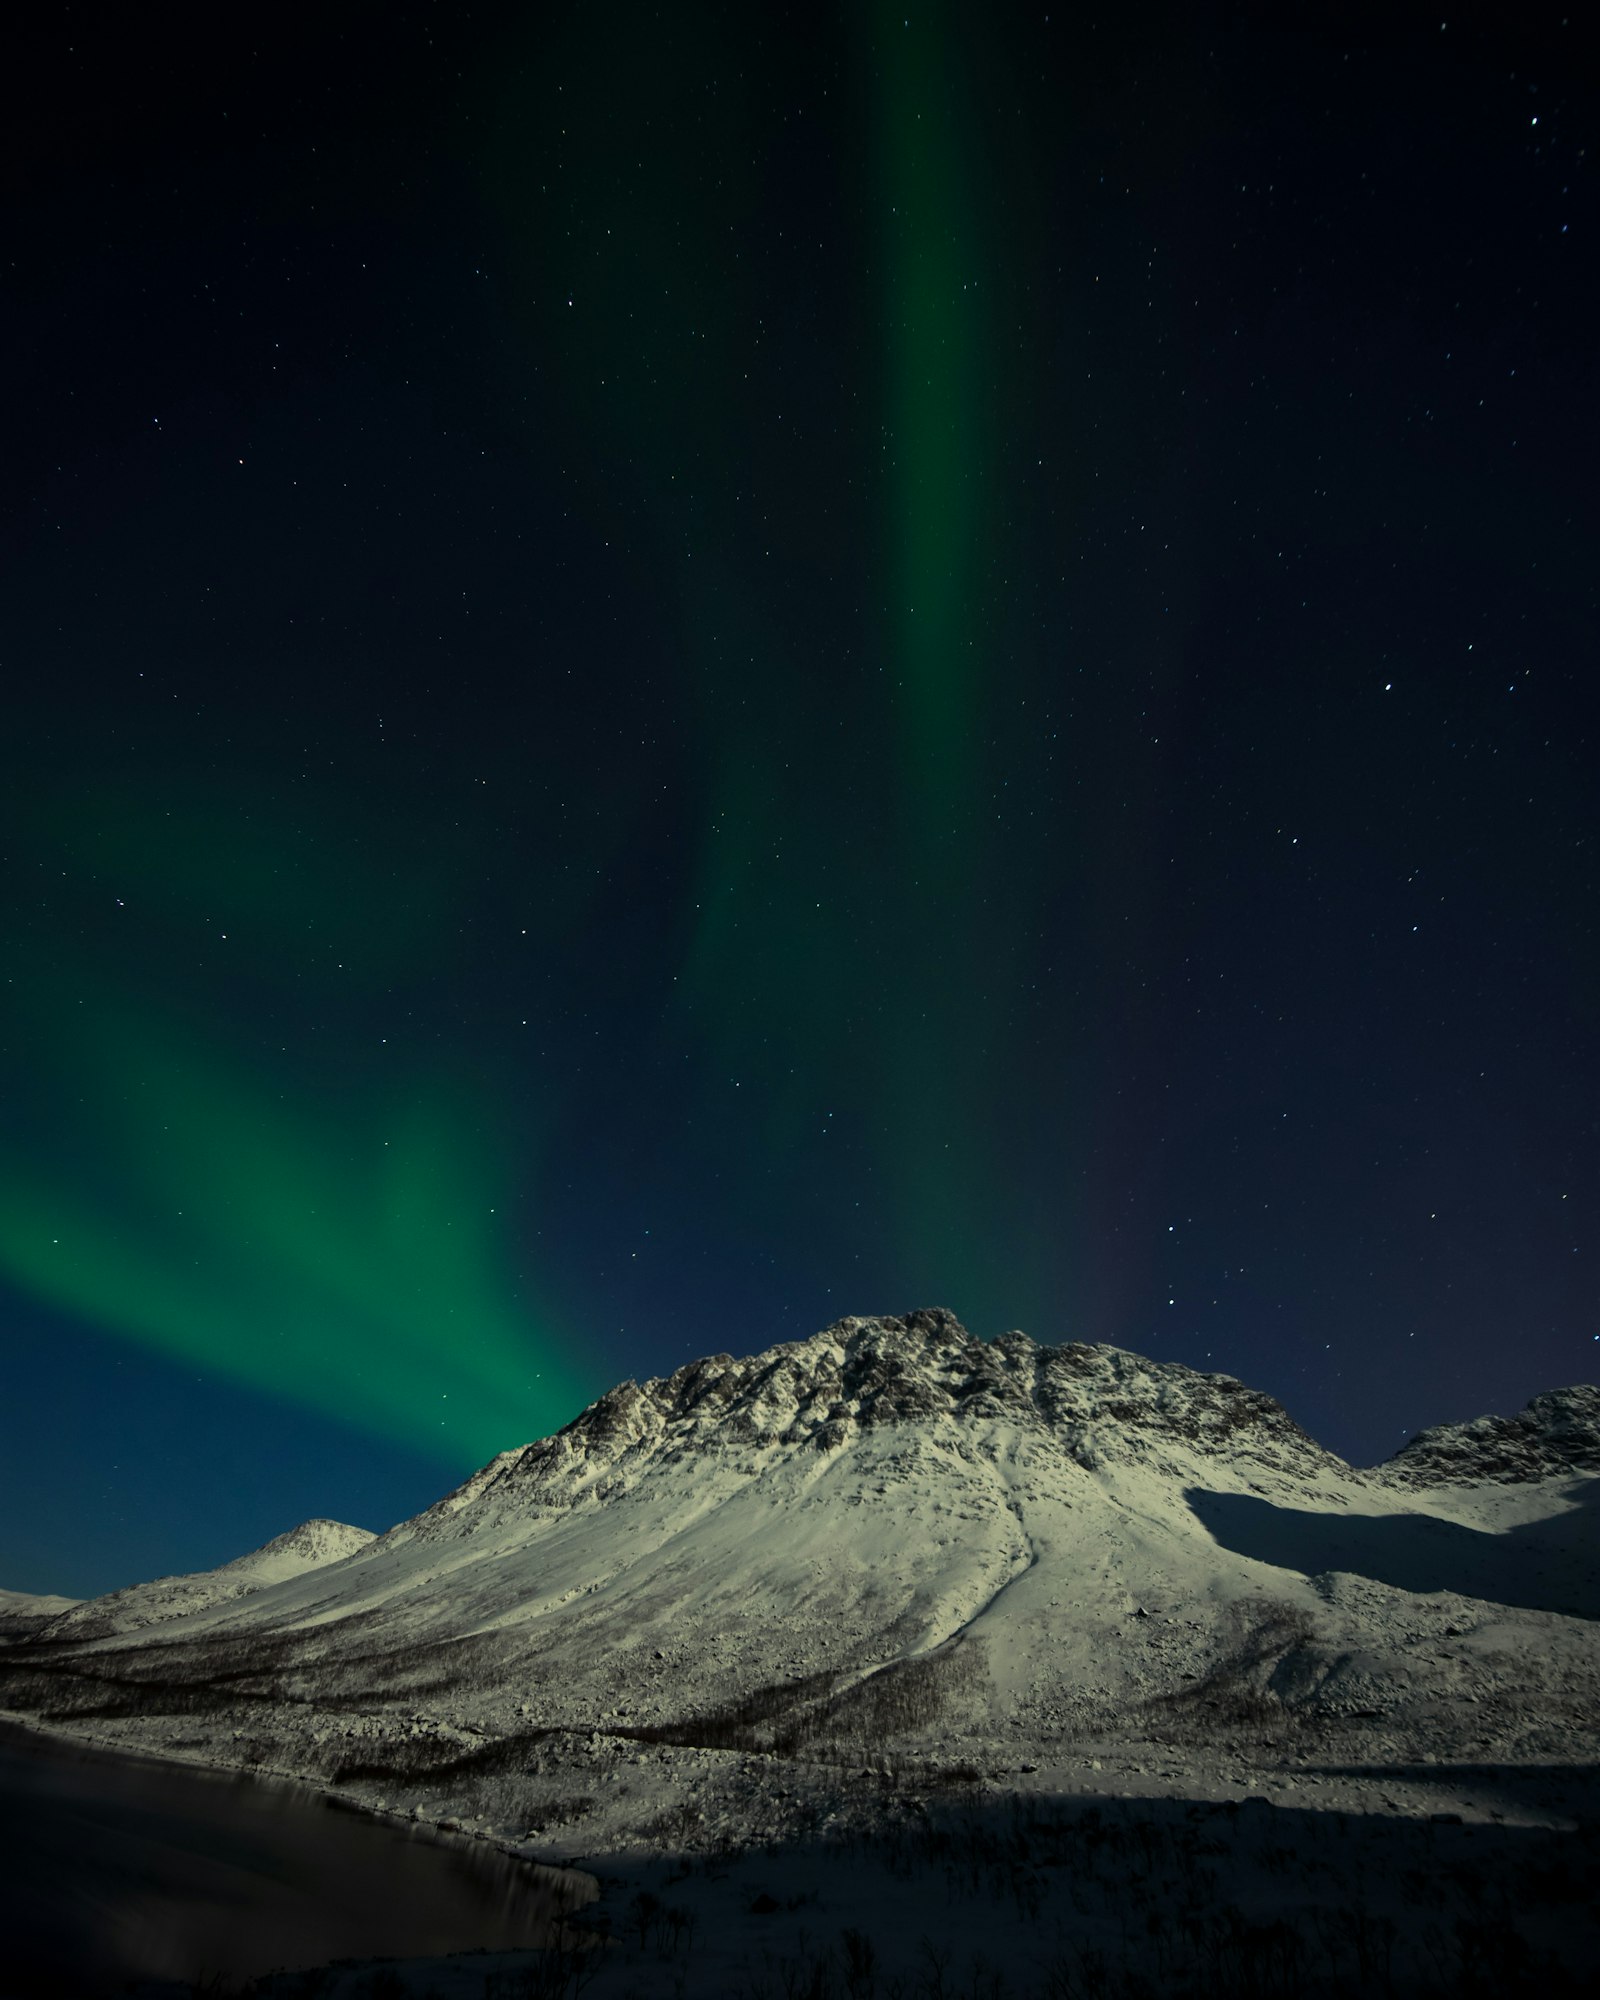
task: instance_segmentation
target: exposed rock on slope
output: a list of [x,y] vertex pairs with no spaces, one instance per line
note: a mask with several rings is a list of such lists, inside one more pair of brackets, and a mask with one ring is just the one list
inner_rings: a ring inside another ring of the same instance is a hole
[[54,1618],[46,1628],[52,1639],[89,1638],[138,1630],[245,1596],[347,1557],[375,1540],[368,1530],[321,1518],[309,1520],[257,1549],[211,1571],[158,1579],[78,1603]]
[[1434,1427],[1420,1433],[1380,1470],[1390,1479],[1417,1486],[1446,1483],[1525,1482],[1573,1473],[1600,1473],[1600,1386],[1573,1386],[1537,1396],[1517,1416],[1484,1416],[1467,1423]]
[[923,1425],[936,1435],[987,1421],[1006,1422],[1053,1444],[1084,1470],[1110,1463],[1163,1465],[1176,1447],[1303,1473],[1341,1463],[1308,1437],[1275,1400],[1224,1374],[1205,1374],[1179,1364],[1156,1363],[1111,1345],[1040,1346],[1018,1331],[987,1342],[970,1335],[950,1311],[931,1307],[902,1316],[848,1317],[804,1342],[787,1343],[742,1360],[724,1352],[692,1362],[665,1379],[621,1383],[553,1436],[501,1455],[402,1533],[440,1531],[465,1509],[480,1504],[561,1507],[611,1498],[651,1470],[715,1449],[834,1453],[885,1427]]

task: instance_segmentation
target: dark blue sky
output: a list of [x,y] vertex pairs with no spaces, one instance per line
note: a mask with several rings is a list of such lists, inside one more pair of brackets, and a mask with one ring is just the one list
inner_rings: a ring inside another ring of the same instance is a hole
[[1595,1372],[1594,77],[1559,12],[1351,27],[1157,8],[1098,24],[1041,10],[433,9],[336,6],[270,23],[37,16],[8,133],[0,660],[9,694],[0,803],[7,979],[0,1036],[0,1316],[6,1360],[0,1584],[81,1593],[226,1558],[315,1513],[381,1528],[625,1376],[807,1334],[843,1313],[948,1304],[977,1332],[1101,1340],[1242,1375],[1351,1458]]

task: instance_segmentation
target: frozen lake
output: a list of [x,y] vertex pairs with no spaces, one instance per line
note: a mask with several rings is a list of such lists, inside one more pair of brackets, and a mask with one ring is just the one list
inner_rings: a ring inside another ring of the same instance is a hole
[[117,1993],[129,1979],[233,1980],[350,1957],[442,1954],[480,1947],[503,1950],[543,1943],[564,1883],[575,1903],[591,1893],[584,1878],[511,1861],[475,1842],[376,1820],[343,1808],[296,1784],[204,1772],[60,1745],[0,1724],[0,1986],[7,1994]]

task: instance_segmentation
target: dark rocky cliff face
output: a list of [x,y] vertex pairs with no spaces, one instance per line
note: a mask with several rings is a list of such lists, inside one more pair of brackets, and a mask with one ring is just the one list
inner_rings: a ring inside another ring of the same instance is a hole
[[1600,1473],[1600,1387],[1580,1385],[1541,1394],[1514,1417],[1486,1416],[1464,1424],[1433,1427],[1418,1434],[1380,1470],[1387,1478],[1410,1485],[1488,1481],[1514,1483],[1571,1473]]

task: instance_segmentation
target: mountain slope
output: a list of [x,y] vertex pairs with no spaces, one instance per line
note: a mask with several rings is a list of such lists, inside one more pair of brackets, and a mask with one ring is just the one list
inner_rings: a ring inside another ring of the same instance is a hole
[[73,1607],[80,1601],[65,1596],[0,1590],[0,1643],[7,1643],[33,1636],[44,1628],[59,1614]]

